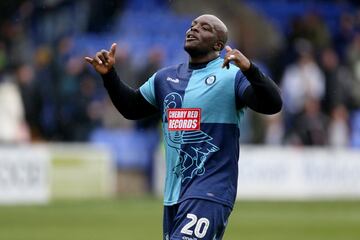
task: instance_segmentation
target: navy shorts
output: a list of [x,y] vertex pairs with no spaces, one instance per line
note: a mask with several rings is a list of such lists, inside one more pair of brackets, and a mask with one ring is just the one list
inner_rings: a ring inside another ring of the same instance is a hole
[[218,240],[222,239],[227,223],[229,216],[231,212],[231,208],[225,205],[211,201],[200,199],[189,199],[172,206],[164,206],[163,229],[163,240]]

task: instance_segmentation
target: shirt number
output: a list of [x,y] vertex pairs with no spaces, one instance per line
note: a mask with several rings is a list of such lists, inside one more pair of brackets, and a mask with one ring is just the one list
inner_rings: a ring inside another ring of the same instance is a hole
[[[181,233],[188,235],[192,235],[194,233],[197,238],[202,238],[205,236],[209,226],[209,220],[206,218],[202,218],[198,219],[196,215],[192,214],[187,214],[187,218],[190,219],[190,223],[189,221],[181,230]],[[195,225],[195,229],[193,230],[190,229]]]

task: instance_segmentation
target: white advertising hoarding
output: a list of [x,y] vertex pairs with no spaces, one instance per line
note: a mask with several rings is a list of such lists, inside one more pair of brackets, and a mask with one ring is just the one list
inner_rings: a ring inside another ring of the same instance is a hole
[[239,163],[238,198],[286,199],[347,198],[360,198],[360,151],[348,149],[310,148],[270,147],[255,147],[247,146],[242,148],[240,155]]
[[110,151],[104,147],[87,144],[31,144],[28,145],[0,146],[0,204],[29,204],[46,203],[53,199],[104,198],[113,196],[115,192],[116,176],[116,169],[114,165]]
[[[349,149],[314,148],[278,147],[252,146],[247,145],[241,146],[239,164],[238,192],[237,197],[239,199],[299,200],[308,199],[342,199],[360,198],[360,151]],[[164,153],[159,153],[157,159],[154,176],[155,176],[156,191],[160,196],[163,192],[165,169]]]
[[20,146],[2,146],[0,149],[0,204],[34,203],[46,203],[49,199],[49,192],[50,184],[49,179],[50,159],[48,151],[45,149],[40,147]]
[[110,152],[106,147],[87,144],[53,144],[48,145],[51,155],[51,199],[76,199],[99,198],[105,198],[114,196],[116,181],[116,168]]

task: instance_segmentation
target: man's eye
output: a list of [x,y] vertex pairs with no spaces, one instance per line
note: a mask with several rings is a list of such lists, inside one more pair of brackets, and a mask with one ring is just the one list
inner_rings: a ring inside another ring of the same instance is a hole
[[206,26],[202,26],[203,29],[207,31],[211,31],[210,27]]

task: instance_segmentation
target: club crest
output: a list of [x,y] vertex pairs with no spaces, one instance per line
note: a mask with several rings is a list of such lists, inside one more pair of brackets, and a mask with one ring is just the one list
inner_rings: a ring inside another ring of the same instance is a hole
[[214,75],[212,75],[210,76],[205,79],[205,83],[208,85],[211,85],[215,83],[216,81],[216,76]]

